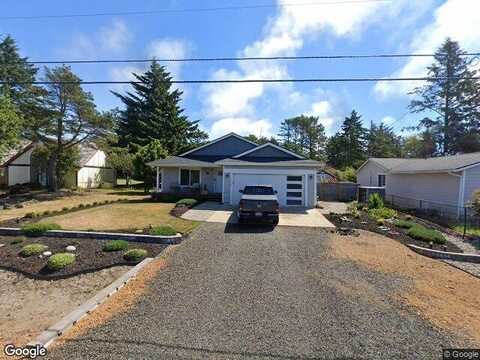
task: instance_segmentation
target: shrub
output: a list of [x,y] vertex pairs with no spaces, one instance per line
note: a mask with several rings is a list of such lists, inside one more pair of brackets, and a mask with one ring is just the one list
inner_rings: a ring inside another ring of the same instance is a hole
[[111,240],[113,241],[109,241],[104,245],[103,250],[103,251],[107,252],[111,252],[125,250],[128,248],[128,242],[124,240]]
[[62,210],[64,212],[66,212],[70,210],[68,207],[63,207]]
[[44,216],[46,216],[50,215],[51,212],[48,210],[45,211],[41,214]]
[[384,203],[382,198],[378,193],[374,193],[370,195],[368,199],[368,205],[369,209],[379,209],[384,207]]
[[80,204],[79,203],[78,208],[81,209],[85,208],[85,204]]
[[23,233],[28,236],[39,236],[45,234],[47,231],[52,230],[61,230],[61,229],[60,225],[53,223],[35,223],[33,224],[29,224],[25,225],[21,228]]
[[386,221],[384,218],[378,218],[376,221],[377,225],[380,225],[381,226],[385,225]]
[[396,220],[394,223],[395,226],[406,229],[409,229],[417,224],[413,222],[404,220]]
[[21,243],[26,239],[23,237],[19,237],[17,238],[16,238],[9,243],[12,245],[13,245]]
[[70,253],[60,253],[50,256],[49,258],[46,265],[48,269],[53,271],[62,269],[74,263],[75,261],[75,255]]
[[24,217],[27,218],[32,219],[38,216],[37,215],[35,212],[28,212],[30,213],[26,213]]
[[31,257],[29,256],[40,254],[48,249],[48,246],[41,244],[37,243],[35,244],[31,244],[24,246],[20,252],[21,257]]
[[422,241],[429,242],[431,241],[438,244],[445,244],[446,240],[443,234],[435,230],[426,228],[426,227],[417,224],[409,229],[407,233],[410,237]]
[[93,204],[91,205],[96,206],[99,204],[96,200],[94,203],[93,201]]
[[146,250],[142,249],[131,249],[125,253],[123,257],[126,261],[133,262],[138,262],[147,256],[148,252]]
[[177,231],[169,225],[165,225],[157,227],[156,227],[150,230],[150,234],[153,235],[168,236],[172,236],[177,234]]
[[184,206],[191,207],[195,206],[198,202],[196,199],[190,198],[184,198],[186,199],[182,199],[176,202],[176,206]]
[[397,216],[397,212],[393,209],[387,208],[373,208],[375,209],[370,209],[368,212],[371,217],[375,219],[383,218],[384,219],[388,219],[393,218]]

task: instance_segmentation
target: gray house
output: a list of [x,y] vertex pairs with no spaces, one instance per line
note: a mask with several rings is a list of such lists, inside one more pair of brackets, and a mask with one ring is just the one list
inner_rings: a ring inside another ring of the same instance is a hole
[[278,193],[279,202],[281,206],[297,206],[314,207],[316,203],[316,187],[318,170],[323,167],[322,163],[307,159],[286,149],[271,143],[259,145],[234,133],[230,133],[192,150],[176,156],[154,161],[148,164],[156,169],[157,176],[156,187],[156,192],[160,194],[192,194],[199,193],[217,196],[224,203],[237,205],[241,195],[239,191],[247,185],[266,184],[272,185]]
[[393,200],[402,205],[409,207],[418,207],[438,209],[453,214],[459,214],[462,208],[471,201],[475,191],[480,190],[480,152],[467,154],[423,159],[373,158],[368,159],[357,171],[357,182],[362,186],[374,186],[385,187],[387,200]]

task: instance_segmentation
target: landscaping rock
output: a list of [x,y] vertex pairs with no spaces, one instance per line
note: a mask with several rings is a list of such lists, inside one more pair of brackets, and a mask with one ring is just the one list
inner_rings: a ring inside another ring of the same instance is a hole
[[46,251],[42,253],[43,256],[48,257],[52,255],[52,252],[50,251]]
[[344,216],[342,218],[341,216],[341,221],[346,222],[351,222],[353,221],[349,218]]
[[382,231],[388,231],[391,229],[385,226],[379,226],[378,229]]
[[353,229],[351,228],[341,227],[337,229],[337,233],[340,233],[338,234],[346,236],[348,235],[357,236],[359,235],[358,231],[356,231]]
[[70,252],[74,252],[76,251],[76,247],[72,245],[70,245],[65,248],[66,250],[66,251]]

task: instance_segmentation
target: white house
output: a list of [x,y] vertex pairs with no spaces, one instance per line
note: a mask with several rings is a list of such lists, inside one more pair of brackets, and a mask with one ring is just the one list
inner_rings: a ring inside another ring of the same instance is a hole
[[[66,175],[66,187],[94,188],[106,183],[116,186],[116,178],[115,171],[108,166],[106,155],[103,151],[99,149],[93,144],[80,145],[80,159],[75,170]],[[45,187],[48,183],[46,170],[43,166],[36,164],[32,155],[37,145],[34,143],[28,143],[15,153],[11,154],[0,166],[0,184],[7,186],[12,186],[18,184],[37,184]]]
[[222,202],[234,205],[238,204],[241,195],[239,191],[247,185],[264,184],[272,185],[278,193],[279,202],[281,206],[294,206],[315,207],[317,196],[316,191],[317,171],[325,165],[313,160],[306,159],[302,156],[272,143],[259,145],[234,133],[230,133],[211,142],[180,155],[154,161],[147,164],[157,169],[157,192],[161,194],[182,194],[200,192],[212,194],[216,194]]
[[480,152],[459,155],[421,159],[369,158],[357,171],[357,182],[362,186],[384,186],[387,200],[392,199],[401,205],[403,201],[405,205],[417,203],[417,207],[440,209],[454,213],[460,213],[462,208],[471,202],[474,192],[480,189]]

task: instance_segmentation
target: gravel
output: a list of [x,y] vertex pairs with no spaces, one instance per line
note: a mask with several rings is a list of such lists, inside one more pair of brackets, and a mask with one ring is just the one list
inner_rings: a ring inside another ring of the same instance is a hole
[[369,270],[352,262],[338,260],[328,254],[328,233],[314,228],[277,227],[273,230],[265,228],[247,228],[206,222],[200,226],[185,243],[172,254],[167,267],[153,280],[150,291],[124,313],[118,314],[109,321],[52,351],[48,359],[82,358],[97,359],[346,359],[419,359],[440,358],[442,347],[468,346],[456,337],[439,331],[414,312],[390,296],[400,288],[410,286],[409,280]]

